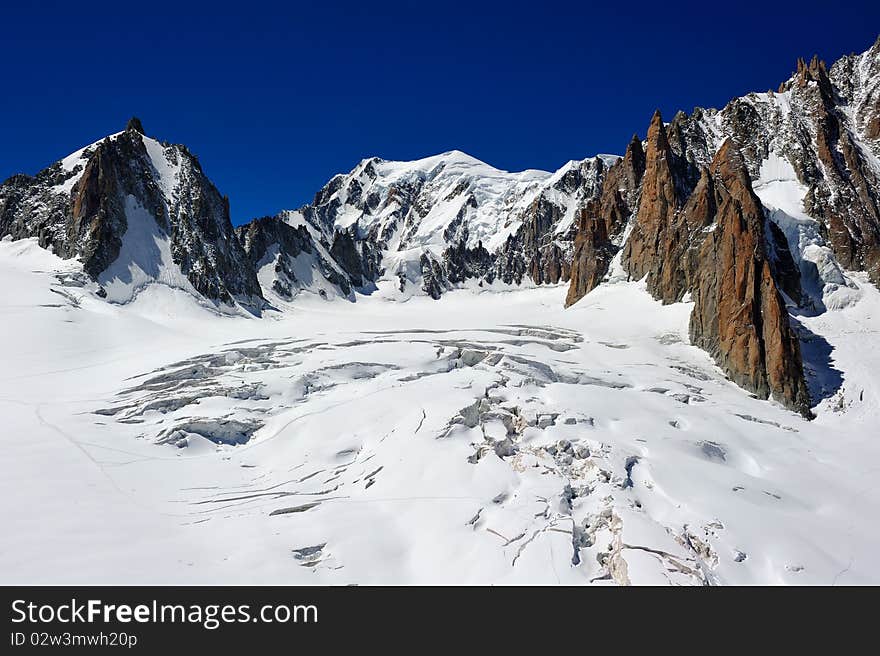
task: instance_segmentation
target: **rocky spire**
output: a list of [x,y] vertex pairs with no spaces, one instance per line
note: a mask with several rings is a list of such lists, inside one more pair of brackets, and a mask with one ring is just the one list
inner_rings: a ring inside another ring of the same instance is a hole
[[623,174],[626,179],[628,189],[635,189],[640,183],[645,171],[645,153],[642,146],[642,142],[637,133],[634,133],[626,149],[624,159]]
[[139,118],[133,115],[127,122],[125,130],[128,131],[133,131],[143,135],[145,134],[142,124]]
[[579,217],[570,272],[571,282],[565,303],[567,307],[576,302],[599,284],[607,272],[611,262],[618,249],[614,241],[624,229],[635,208],[641,183],[645,170],[645,155],[641,140],[634,134],[623,157],[610,168],[604,180],[599,198],[589,201]]
[[625,269],[635,279],[640,279],[648,275],[648,290],[668,303],[678,300],[682,292],[679,285],[670,285],[661,281],[665,275],[664,269],[669,260],[662,251],[674,243],[671,232],[677,211],[682,203],[677,187],[673,169],[674,159],[660,111],[656,110],[653,115],[647,136],[647,147],[645,157],[645,170],[638,210],[630,237],[624,248],[622,261]]
[[828,74],[825,62],[819,59],[817,55],[814,55],[808,66],[802,58],[797,59],[797,70],[795,76],[797,86],[801,88],[805,87],[811,82],[815,82],[819,87],[824,97],[830,99],[833,94],[832,86]]

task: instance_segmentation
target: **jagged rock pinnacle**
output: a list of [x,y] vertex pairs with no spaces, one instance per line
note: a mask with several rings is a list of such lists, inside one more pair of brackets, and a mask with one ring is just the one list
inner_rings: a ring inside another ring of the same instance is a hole
[[125,130],[128,131],[134,131],[142,135],[144,134],[144,130],[141,122],[139,118],[134,116],[127,122]]

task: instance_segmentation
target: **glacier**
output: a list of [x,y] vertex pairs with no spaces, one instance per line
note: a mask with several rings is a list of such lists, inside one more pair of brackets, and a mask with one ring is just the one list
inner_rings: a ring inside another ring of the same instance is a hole
[[850,276],[861,297],[853,304],[802,320],[833,346],[833,367],[843,373],[840,390],[817,405],[812,423],[771,402],[755,400],[724,378],[707,354],[687,343],[688,302],[664,306],[650,297],[640,282],[612,280],[566,311],[562,309],[565,287],[451,290],[441,303],[417,295],[402,303],[378,294],[353,303],[326,303],[315,295],[298,296],[290,309],[264,317],[224,316],[175,286],[150,285],[127,304],[109,304],[84,287],[77,262],[57,258],[30,239],[0,241],[4,358],[0,399],[4,419],[2,472],[3,518],[1,578],[7,583],[241,583],[306,584],[469,583],[630,584],[877,583],[880,493],[873,483],[880,447],[872,437],[880,411],[876,375],[880,357],[863,343],[876,338],[880,293],[858,273]]

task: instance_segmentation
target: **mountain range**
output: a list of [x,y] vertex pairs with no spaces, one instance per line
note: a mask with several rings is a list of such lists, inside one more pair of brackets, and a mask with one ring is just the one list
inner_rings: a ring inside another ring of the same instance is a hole
[[760,398],[772,398],[807,417],[823,392],[806,355],[813,337],[798,319],[850,304],[859,295],[851,273],[864,272],[872,283],[880,285],[880,38],[867,52],[843,57],[829,67],[817,58],[797,62],[796,71],[775,90],[735,98],[723,108],[679,112],[668,122],[655,112],[643,139],[635,134],[620,156],[600,155],[567,163],[556,171],[504,172],[456,150],[407,163],[365,158],[348,173],[334,176],[307,205],[232,227],[228,200],[211,182],[189,149],[148,137],[140,121],[133,117],[124,129],[61,159],[35,175],[15,175],[0,185],[0,238],[31,238],[63,258],[75,258],[82,264],[83,288],[111,303],[129,303],[148,286],[159,284],[189,293],[221,314],[290,312],[300,293],[347,301],[374,294],[401,301],[422,294],[438,300],[452,289],[569,284],[566,305],[572,305],[609,279],[644,280],[651,295],[664,303],[691,302],[690,341],[708,352],[731,380]]

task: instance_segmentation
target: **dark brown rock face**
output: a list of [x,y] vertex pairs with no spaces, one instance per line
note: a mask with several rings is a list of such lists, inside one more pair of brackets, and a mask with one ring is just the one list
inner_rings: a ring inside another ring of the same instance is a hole
[[799,340],[790,326],[788,313],[774,278],[765,248],[763,208],[754,193],[741,155],[729,139],[720,149],[708,172],[703,177],[682,212],[682,223],[690,228],[684,277],[694,302],[689,334],[693,343],[709,352],[732,381],[763,398],[772,396],[792,409],[809,416],[810,399],[804,379]]
[[591,203],[581,214],[578,223],[578,229],[571,269],[571,281],[565,303],[566,307],[570,306],[599,284],[606,273],[617,250],[608,233],[608,223],[603,217],[600,210]]
[[114,141],[106,140],[97,145],[93,154],[88,160],[81,178],[73,187],[71,194],[71,217],[67,224],[67,237],[64,249],[66,256],[80,255],[86,272],[96,279],[117,257],[127,228],[127,220],[123,200],[126,194],[136,195],[144,204],[149,205],[164,227],[166,221],[165,212],[158,187],[125,170],[119,163],[142,160],[147,157],[142,141],[127,130]]
[[640,140],[634,135],[623,158],[613,164],[605,177],[599,197],[589,201],[579,215],[570,272],[571,282],[566,300],[566,306],[573,304],[598,285],[607,272],[611,262],[618,249],[615,242],[622,232],[637,203],[640,186],[645,170],[645,154]]
[[[635,280],[647,277],[648,292],[667,303],[681,300],[687,288],[682,260],[682,249],[686,247],[691,233],[700,226],[691,224],[706,221],[713,207],[697,207],[686,213],[679,213],[690,192],[686,174],[689,165],[677,157],[671,147],[659,110],[653,116],[647,137],[646,166],[638,209],[631,234],[623,248],[622,265]],[[704,176],[697,185],[709,186],[709,180]]]

